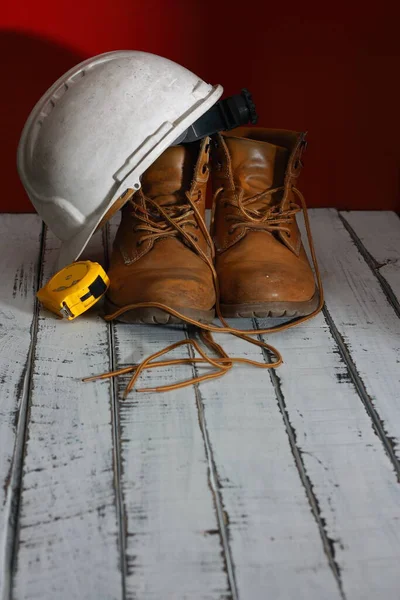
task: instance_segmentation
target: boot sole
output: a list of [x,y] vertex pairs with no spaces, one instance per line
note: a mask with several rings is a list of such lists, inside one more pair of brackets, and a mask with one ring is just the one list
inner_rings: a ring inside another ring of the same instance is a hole
[[319,306],[319,294],[317,291],[309,301],[293,302],[285,301],[260,303],[238,304],[221,304],[220,306],[223,317],[228,318],[269,318],[292,317],[297,317],[306,316],[312,313]]
[[[126,323],[149,324],[180,324],[185,322],[160,309],[150,307],[148,308],[140,308],[127,311],[118,317],[116,321]],[[178,307],[170,307],[183,315],[200,322],[207,323],[211,323],[215,317],[215,313],[214,309],[207,311]],[[112,314],[121,308],[106,298],[104,304],[105,314]]]

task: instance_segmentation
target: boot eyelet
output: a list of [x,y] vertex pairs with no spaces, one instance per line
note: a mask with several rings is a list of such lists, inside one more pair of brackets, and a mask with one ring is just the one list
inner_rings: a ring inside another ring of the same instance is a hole
[[204,163],[202,169],[202,173],[205,174],[207,172],[208,168],[208,167],[207,163]]

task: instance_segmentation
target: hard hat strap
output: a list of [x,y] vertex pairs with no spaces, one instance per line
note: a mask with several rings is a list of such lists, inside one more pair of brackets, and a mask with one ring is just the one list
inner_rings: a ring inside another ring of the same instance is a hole
[[247,89],[243,89],[240,95],[235,95],[219,101],[188,128],[172,145],[192,142],[221,131],[226,131],[248,123],[255,124],[258,119],[255,106],[250,93]]

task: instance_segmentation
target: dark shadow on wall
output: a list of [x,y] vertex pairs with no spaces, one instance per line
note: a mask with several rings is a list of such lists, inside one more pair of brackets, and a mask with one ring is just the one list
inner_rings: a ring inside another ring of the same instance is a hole
[[30,212],[34,210],[19,180],[16,167],[16,154],[19,138],[25,122],[32,108],[48,88],[64,73],[73,66],[86,58],[71,50],[61,46],[51,41],[20,32],[12,31],[0,31],[0,77],[2,84],[2,92],[0,96],[0,118],[1,142],[0,148],[1,182],[0,212]]

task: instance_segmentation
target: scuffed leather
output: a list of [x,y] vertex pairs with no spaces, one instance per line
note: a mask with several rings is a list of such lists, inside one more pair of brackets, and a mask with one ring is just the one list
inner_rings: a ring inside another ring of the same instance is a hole
[[214,193],[222,186],[223,190],[217,197],[213,207],[212,234],[216,248],[216,265],[221,295],[221,303],[226,304],[260,303],[276,301],[307,301],[314,295],[315,289],[314,277],[301,241],[301,236],[295,219],[288,227],[289,233],[279,230],[272,233],[265,230],[255,230],[244,225],[232,230],[228,215],[240,213],[239,208],[228,204],[226,200],[236,200],[240,193],[244,199],[268,189],[283,187],[283,190],[262,198],[256,204],[257,208],[264,206],[276,206],[281,210],[286,210],[294,200],[292,189],[298,178],[302,167],[301,156],[305,146],[305,134],[283,130],[272,130],[260,128],[239,128],[224,135],[215,135],[212,153],[212,185]]
[[[210,140],[207,138],[199,145],[169,147],[143,175],[141,189],[134,195],[134,202],[127,203],[122,210],[122,218],[114,243],[109,272],[110,286],[107,296],[115,305],[120,306],[142,302],[159,302],[175,308],[189,308],[203,310],[211,310],[215,303],[215,295],[211,272],[203,260],[181,236],[147,240],[143,241],[144,232],[134,230],[139,223],[135,215],[135,204],[145,209],[145,196],[153,199],[157,204],[165,207],[180,203],[185,203],[185,191],[189,193],[204,220],[206,187],[209,175],[209,158]],[[194,216],[193,215],[191,229],[198,238],[197,244],[206,252],[209,248]]]

